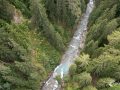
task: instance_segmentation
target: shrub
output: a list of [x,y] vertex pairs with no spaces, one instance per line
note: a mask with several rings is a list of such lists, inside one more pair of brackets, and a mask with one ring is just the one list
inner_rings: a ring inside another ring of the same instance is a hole
[[110,78],[102,78],[98,80],[97,84],[97,88],[101,89],[104,88],[111,87],[112,85],[115,81],[114,79]]
[[75,64],[71,65],[71,67],[69,69],[69,73],[71,76],[75,75],[77,66],[75,65],[77,64]]
[[88,87],[85,87],[81,90],[97,90],[95,87],[91,86],[86,86]]
[[75,75],[73,78],[74,81],[78,82],[81,88],[91,84],[92,79],[89,73],[84,72],[78,75]]
[[86,67],[88,66],[89,60],[89,55],[86,55],[84,54],[80,56],[75,62],[77,66],[77,73],[82,73],[80,72],[86,71]]
[[56,79],[60,85],[62,82],[62,80],[59,74],[57,77],[56,75]]

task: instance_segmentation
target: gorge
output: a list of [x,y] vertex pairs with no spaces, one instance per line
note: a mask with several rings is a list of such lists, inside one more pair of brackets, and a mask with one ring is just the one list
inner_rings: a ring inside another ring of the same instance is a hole
[[120,36],[120,0],[0,0],[0,90],[62,90],[120,90]]
[[81,50],[82,48],[83,50],[84,45],[85,37],[87,30],[88,19],[91,12],[92,12],[94,5],[94,1],[92,0],[90,0],[88,4],[87,5],[86,11],[81,20],[79,25],[78,26],[78,27],[73,37],[73,38],[69,44],[68,48],[62,58],[60,65],[57,66],[54,71],[50,78],[48,80],[43,87],[43,89],[41,90],[58,90],[58,81],[54,78],[58,75],[60,75],[61,79],[62,77],[63,79],[64,75],[68,74],[70,66],[72,65],[70,64],[73,64],[75,59],[76,59],[79,54]]

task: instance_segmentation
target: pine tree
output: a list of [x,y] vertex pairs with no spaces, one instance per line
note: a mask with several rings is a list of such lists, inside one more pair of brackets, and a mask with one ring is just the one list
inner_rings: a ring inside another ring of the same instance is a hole
[[43,33],[47,39],[48,39],[51,44],[61,51],[63,51],[65,47],[62,40],[61,35],[60,37],[59,33],[56,32],[53,26],[49,21],[46,14],[45,9],[42,4],[41,4],[39,0],[33,0],[35,1],[31,1],[31,6],[32,4],[31,10],[33,14],[32,17],[32,25],[35,25],[39,30],[39,31],[43,32]]

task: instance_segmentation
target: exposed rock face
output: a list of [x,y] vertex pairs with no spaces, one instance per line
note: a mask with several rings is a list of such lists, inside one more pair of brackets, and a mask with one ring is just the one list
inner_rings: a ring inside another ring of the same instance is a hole
[[13,20],[14,23],[18,24],[22,22],[22,16],[21,12],[15,9],[14,11]]

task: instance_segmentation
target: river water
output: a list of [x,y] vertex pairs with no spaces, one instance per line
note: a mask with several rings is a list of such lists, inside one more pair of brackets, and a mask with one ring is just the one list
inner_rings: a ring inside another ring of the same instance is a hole
[[69,44],[67,51],[65,53],[62,58],[60,65],[57,66],[54,71],[50,78],[48,80],[43,87],[42,90],[59,90],[59,86],[58,81],[54,78],[58,75],[60,75],[61,79],[62,78],[66,75],[68,74],[70,65],[74,63],[74,61],[78,56],[81,50],[81,48],[82,50],[84,46],[85,36],[86,34],[88,21],[90,14],[92,11],[94,7],[94,2],[93,0],[89,0],[89,3],[87,4],[87,8],[85,13],[82,18],[74,35],[70,43]]

